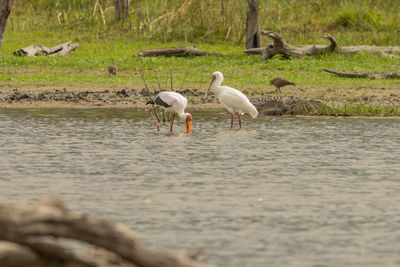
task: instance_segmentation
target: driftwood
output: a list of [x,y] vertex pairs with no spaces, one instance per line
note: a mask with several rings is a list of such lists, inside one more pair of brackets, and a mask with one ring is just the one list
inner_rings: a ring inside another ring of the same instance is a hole
[[259,15],[258,0],[248,0],[248,6],[246,24],[246,49],[252,48],[256,48],[260,47],[261,43],[259,24]]
[[327,72],[328,72],[340,77],[357,78],[370,78],[374,79],[389,78],[400,78],[400,74],[396,72],[340,72],[332,70],[325,68],[322,69]]
[[260,34],[266,35],[273,39],[274,43],[264,48],[248,49],[244,52],[249,53],[261,53],[262,55],[261,59],[265,59],[266,60],[271,58],[277,54],[281,54],[288,58],[290,56],[295,57],[300,57],[317,55],[327,53],[331,53],[337,48],[337,43],[334,37],[330,35],[322,36],[330,41],[330,45],[313,45],[295,46],[287,43],[278,33],[270,31],[266,31],[262,30]]
[[247,54],[260,54],[262,55],[261,59],[267,59],[271,58],[277,54],[281,54],[288,58],[290,56],[295,57],[312,56],[327,53],[334,53],[332,52],[343,54],[365,52],[377,53],[383,55],[398,53],[400,53],[400,46],[388,46],[384,47],[378,46],[338,46],[335,38],[331,35],[326,35],[322,37],[330,41],[330,45],[311,45],[295,46],[287,43],[278,33],[270,31],[263,31],[262,29],[261,34],[266,35],[273,39],[274,43],[266,47],[258,48],[246,49],[245,52]]
[[28,56],[49,55],[67,55],[72,51],[78,48],[79,44],[73,43],[71,41],[58,45],[50,48],[43,46],[39,43],[38,42],[38,46],[33,45],[23,48],[17,50],[13,52],[14,57],[15,56]]
[[[194,259],[199,253],[189,253],[179,256],[161,252],[152,251],[137,241],[133,232],[126,225],[84,214],[79,214],[69,210],[59,198],[49,198],[33,206],[22,206],[0,203],[0,267],[19,266],[117,266],[113,263],[106,264],[102,259],[112,252],[123,266],[133,266],[156,267],[160,266],[189,267],[203,267],[208,266]],[[70,252],[65,246],[49,237],[64,238],[82,241],[108,251],[94,257],[80,255]]]
[[189,56],[193,56],[212,55],[216,55],[220,56],[221,54],[204,51],[200,50],[194,46],[189,46],[187,47],[182,47],[162,48],[152,49],[139,51],[137,55],[138,56],[144,57],[163,56],[171,57],[172,56],[176,57]]
[[381,54],[385,55],[387,54],[391,54],[400,53],[400,46],[372,46],[363,45],[359,46],[342,46],[338,48],[337,52],[343,54],[353,53],[366,52]]

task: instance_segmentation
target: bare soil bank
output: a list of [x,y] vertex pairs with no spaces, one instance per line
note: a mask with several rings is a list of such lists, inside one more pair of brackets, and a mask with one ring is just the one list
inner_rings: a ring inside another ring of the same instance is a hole
[[[94,108],[98,107],[107,108],[146,108],[146,102],[152,97],[156,95],[158,91],[151,92],[150,94],[143,88],[138,89],[132,88],[105,88],[97,87],[93,88],[73,87],[66,88],[56,87],[43,87],[19,88],[3,86],[0,91],[0,108]],[[307,98],[270,96],[264,97],[253,97],[249,99],[256,107],[261,115],[312,115],[322,108],[329,108],[329,104],[323,100]],[[178,92],[186,96],[189,102],[188,107],[192,109],[215,108],[222,108],[213,94],[205,103],[203,99],[204,93],[195,89],[185,89]],[[361,99],[361,101],[367,101],[373,99]]]

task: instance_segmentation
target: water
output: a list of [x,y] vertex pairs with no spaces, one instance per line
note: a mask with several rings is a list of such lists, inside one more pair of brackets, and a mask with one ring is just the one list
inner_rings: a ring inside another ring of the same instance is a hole
[[157,133],[149,113],[130,110],[79,109],[75,110],[7,110],[0,110],[0,200],[15,203],[27,203],[49,194],[61,194],[73,210],[107,217],[125,223],[134,229],[145,244],[153,248],[175,252],[192,247],[204,249],[203,260],[219,266],[392,266],[400,263],[400,165],[399,161],[400,141],[400,119],[348,118],[285,118],[261,117],[254,121],[245,116],[242,130],[229,130],[229,116],[223,113],[211,112],[193,112],[193,136],[184,135],[185,125],[180,121],[176,124],[173,135],[168,132],[168,125],[163,124],[161,133]]

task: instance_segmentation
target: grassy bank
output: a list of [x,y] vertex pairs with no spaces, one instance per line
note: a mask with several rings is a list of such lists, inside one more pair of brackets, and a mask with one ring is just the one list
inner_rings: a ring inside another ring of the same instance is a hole
[[[390,111],[390,107],[400,105],[400,80],[349,79],[336,77],[320,70],[324,67],[344,71],[399,71],[399,57],[390,58],[374,54],[363,53],[355,55],[330,55],[284,60],[277,57],[267,61],[259,61],[257,56],[248,56],[243,53],[243,38],[238,35],[244,34],[244,25],[233,26],[245,22],[246,1],[160,1],[133,1],[130,17],[121,23],[114,23],[112,1],[99,1],[104,17],[99,12],[99,6],[94,11],[94,1],[79,0],[69,1],[30,1],[26,6],[17,1],[4,37],[0,60],[0,90],[24,89],[45,90],[52,88],[66,88],[77,91],[132,88],[139,89],[144,88],[140,70],[144,72],[152,90],[170,89],[170,76],[172,72],[173,90],[194,89],[204,92],[209,83],[211,73],[217,69],[225,74],[225,84],[238,88],[250,97],[278,95],[268,81],[277,75],[295,82],[297,87],[285,87],[279,95],[321,99],[336,106],[337,114],[378,115],[392,115],[399,112]],[[261,16],[264,27],[281,32],[292,43],[315,43],[323,44],[327,41],[318,37],[324,32],[333,33],[339,40],[340,45],[351,44],[398,45],[398,16],[393,15],[398,6],[392,1],[353,1],[260,1]],[[195,45],[201,49],[226,55],[222,57],[208,56],[193,58],[142,58],[134,56],[139,50],[160,47],[182,46]],[[49,47],[68,40],[79,42],[79,48],[67,57],[16,57],[11,54],[14,50],[39,42]],[[190,13],[203,16],[203,29],[188,17]],[[105,68],[112,63],[118,66],[118,76],[109,76]],[[171,16],[176,17],[174,24],[166,24],[171,22]],[[354,107],[338,112],[347,105]],[[266,18],[273,18],[274,24],[270,23]],[[211,20],[211,15],[218,19]]]
[[[0,67],[0,83],[15,86],[37,86],[35,85],[102,87],[110,86],[125,87],[142,87],[143,83],[139,70],[144,70],[151,87],[158,88],[158,81],[165,87],[170,87],[169,76],[171,70],[175,89],[181,89],[185,87],[206,90],[212,71],[219,70],[224,73],[226,83],[254,95],[275,94],[273,87],[269,85],[269,80],[277,76],[282,76],[295,82],[297,86],[284,88],[280,95],[290,95],[334,100],[347,99],[354,101],[358,98],[369,97],[379,100],[391,100],[391,94],[396,94],[400,85],[398,80],[349,79],[336,77],[322,71],[322,67],[346,71],[399,71],[398,58],[393,59],[372,54],[342,55],[330,55],[288,60],[282,60],[276,57],[267,62],[258,60],[259,56],[245,56],[241,45],[227,44],[205,44],[199,45],[200,49],[221,53],[227,55],[223,57],[207,56],[192,58],[144,58],[132,56],[142,49],[165,46],[188,45],[182,42],[168,43],[159,43],[133,40],[121,37],[116,37],[105,40],[79,41],[80,47],[70,55],[66,57],[48,57],[44,56],[31,58],[13,56],[12,51],[20,47],[28,45],[37,41],[47,45],[54,45],[61,40],[77,39],[72,34],[68,36],[68,32],[55,33],[50,36],[44,32],[37,32],[29,35],[25,32],[7,32],[3,45]],[[111,63],[117,64],[119,70],[118,75],[114,77],[109,76],[105,69]]]

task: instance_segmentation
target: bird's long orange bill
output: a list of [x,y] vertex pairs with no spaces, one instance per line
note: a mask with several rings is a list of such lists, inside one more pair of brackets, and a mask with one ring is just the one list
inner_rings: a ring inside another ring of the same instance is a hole
[[208,93],[214,81],[214,79],[212,79],[208,88],[205,94],[204,100],[206,100],[208,95]]
[[187,133],[190,134],[192,133],[192,121],[191,120],[187,120],[186,123]]

